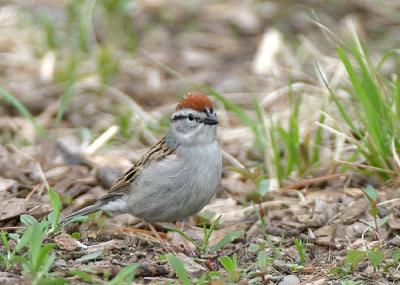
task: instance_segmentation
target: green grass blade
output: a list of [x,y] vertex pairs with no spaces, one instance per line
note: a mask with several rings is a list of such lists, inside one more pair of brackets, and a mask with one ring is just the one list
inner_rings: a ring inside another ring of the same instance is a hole
[[75,77],[71,76],[66,85],[64,93],[60,101],[60,105],[56,116],[56,126],[59,126],[63,117],[64,113],[70,104],[71,100],[75,93],[74,86],[75,81]]
[[24,232],[22,235],[22,236],[18,241],[18,242],[13,251],[16,253],[20,252],[30,241],[32,232],[32,227],[28,227]]
[[[265,124],[265,115],[264,110],[259,101],[254,97],[253,98],[253,102],[254,110],[255,110],[258,122],[257,126],[259,130],[256,135],[256,142],[259,146],[259,147],[262,152],[264,158],[265,156],[266,150],[267,146],[268,148],[266,139],[267,137],[267,132],[268,134],[267,128]],[[266,168],[265,171],[267,172]]]
[[223,256],[219,258],[219,261],[223,267],[228,271],[226,272],[233,272],[235,270],[233,260],[228,256]]
[[209,251],[212,253],[217,251],[225,246],[229,244],[235,240],[242,237],[244,235],[244,231],[234,231],[227,234],[215,245],[211,247]]
[[136,270],[139,265],[137,264],[132,264],[128,266],[127,266],[120,271],[111,281],[106,284],[110,285],[129,284],[133,283],[132,282],[135,278]]
[[[364,116],[366,126],[373,139],[372,144],[376,151],[387,154],[388,149],[385,146],[385,141],[386,137],[383,132],[382,126],[380,120],[380,118],[376,116],[376,112],[373,107],[370,100],[374,102],[377,100],[374,97],[374,92],[369,93],[366,94],[361,81],[359,77],[351,64],[349,59],[345,53],[342,49],[338,48],[338,54],[341,60],[345,67],[353,87],[355,96],[359,100]],[[369,82],[368,85],[372,85]],[[379,108],[381,107],[377,106]]]
[[48,48],[51,50],[56,50],[59,46],[59,41],[57,37],[58,35],[56,26],[54,22],[55,22],[53,18],[51,18],[49,14],[45,14],[40,17],[39,21],[41,21],[39,23],[42,27],[45,33]]
[[202,246],[204,251],[208,251],[208,247],[209,241],[213,232],[214,232],[219,223],[220,220],[222,216],[220,214],[211,225],[209,229],[208,230],[205,223],[203,226],[203,242]]
[[22,214],[20,217],[20,222],[26,226],[28,227],[33,225],[34,224],[39,222],[32,216],[28,214]]
[[285,171],[281,163],[282,162],[281,155],[281,147],[279,143],[279,135],[277,131],[276,127],[273,121],[271,119],[271,123],[269,131],[269,144],[272,150],[271,156],[272,155],[271,161],[275,171],[274,175],[277,179],[280,187],[283,185],[283,180]]
[[[371,108],[374,115],[373,118],[380,127],[379,129],[383,131],[380,133],[384,135],[389,133],[384,130],[392,125],[392,113],[388,112],[392,104],[388,104],[385,94],[384,90],[381,89],[376,73],[374,73],[374,69],[370,66],[368,58],[366,54],[359,52],[355,52],[355,57],[360,67],[360,71],[364,89],[367,96],[367,100],[373,108]],[[384,143],[387,138],[383,138]]]
[[400,120],[400,80],[397,80],[396,84],[395,82],[395,90],[394,92],[395,96],[394,100],[395,106],[395,110],[397,118],[397,120]]
[[60,214],[61,208],[61,202],[59,197],[57,193],[51,188],[50,188],[48,192],[49,197],[53,211],[52,229],[50,230],[53,232],[55,231],[58,225],[59,221]]
[[77,3],[78,7],[80,8],[79,11],[79,24],[78,28],[79,34],[79,41],[80,47],[83,52],[89,52],[90,50],[90,46],[91,40],[93,36],[92,24],[93,18],[92,18],[96,2],[96,0],[84,0],[83,3]]
[[37,271],[42,271],[46,274],[54,261],[55,256],[50,255],[51,250],[53,249],[55,245],[53,244],[44,244],[40,249],[37,258],[34,262],[34,267],[35,267]]
[[30,261],[31,259],[33,269],[31,270],[36,271],[39,269],[37,268],[40,256],[40,252],[42,244],[43,238],[39,223],[36,223],[31,226],[32,230],[28,244],[29,248],[28,253]]
[[3,231],[1,231],[0,234],[0,240],[6,251],[6,252],[10,252],[11,249],[7,238],[7,233]]
[[[313,141],[313,145],[311,157],[311,164],[314,164],[318,162],[320,158],[320,150],[323,140],[323,128],[320,126],[319,125],[315,133]],[[321,125],[325,123],[325,117],[323,113],[322,112],[318,120],[318,121],[320,124]]]
[[[52,253],[48,253],[47,257],[44,260],[42,265],[41,263],[41,274],[46,275],[48,274],[54,263],[56,259],[56,256],[54,252],[50,252]],[[59,284],[66,284],[66,283],[65,279],[59,279],[60,283],[56,283],[57,281],[53,279],[51,279],[50,284],[54,285]]]
[[185,233],[179,229],[177,228],[170,227],[166,227],[167,230],[169,231],[178,233],[180,235],[185,239],[190,242],[194,245],[197,246],[196,241]]
[[104,253],[104,249],[100,249],[100,250],[95,251],[91,253],[85,255],[75,260],[75,262],[80,263],[82,263],[90,260],[94,260],[100,257]]
[[2,87],[0,85],[0,97],[2,97],[8,102],[12,105],[13,105],[16,110],[23,116],[28,120],[30,121],[34,128],[36,133],[39,137],[43,137],[45,135],[45,131],[41,125],[37,122],[27,109],[19,99],[18,99]]
[[378,70],[376,71],[380,71],[384,63],[391,57],[395,55],[398,56],[400,56],[400,49],[394,49],[387,51],[382,58],[378,64],[376,69]]
[[330,99],[335,103],[341,116],[345,122],[350,128],[351,132],[355,134],[356,136],[361,137],[362,135],[357,127],[354,125],[353,120],[349,115],[346,109],[339,98],[338,98],[329,85],[324,76],[322,70],[321,70],[319,65],[317,65],[317,69],[324,84],[328,91],[330,95]]
[[284,174],[286,177],[286,174],[291,172],[293,169],[294,163],[292,153],[296,151],[292,149],[293,144],[291,134],[284,129],[284,128],[280,126],[279,125],[275,131],[277,132],[277,133],[279,137],[279,141],[281,141],[285,146],[285,150],[287,150],[287,161],[285,162],[286,166],[284,169]]
[[168,262],[170,265],[175,271],[179,279],[182,283],[184,285],[190,285],[190,281],[189,276],[186,270],[182,261],[177,257],[171,254],[168,254],[167,257]]

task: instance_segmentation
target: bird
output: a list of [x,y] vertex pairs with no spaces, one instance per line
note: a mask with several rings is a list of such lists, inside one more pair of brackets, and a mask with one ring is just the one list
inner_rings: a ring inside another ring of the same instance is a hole
[[217,126],[218,122],[214,105],[208,96],[201,92],[188,92],[178,103],[171,117],[170,127],[165,135],[156,143],[129,169],[115,182],[106,194],[101,197],[93,204],[72,213],[61,220],[61,224],[75,217],[102,210],[116,214],[129,213],[143,220],[147,223],[174,222],[185,219],[199,212],[211,199],[218,190],[222,174],[222,154],[217,138]]

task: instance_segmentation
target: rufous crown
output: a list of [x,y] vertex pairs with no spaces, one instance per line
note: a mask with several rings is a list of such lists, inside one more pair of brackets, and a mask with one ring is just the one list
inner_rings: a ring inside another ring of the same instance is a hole
[[187,108],[188,109],[192,109],[197,111],[202,112],[206,110],[207,107],[210,112],[213,112],[214,107],[212,102],[209,98],[208,96],[201,92],[189,92],[181,99],[176,108],[176,111]]

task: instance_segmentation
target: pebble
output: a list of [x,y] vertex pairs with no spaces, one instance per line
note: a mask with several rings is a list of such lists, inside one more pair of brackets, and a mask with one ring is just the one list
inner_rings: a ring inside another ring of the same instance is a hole
[[57,259],[54,264],[56,265],[54,266],[61,267],[65,267],[67,266],[67,262],[65,260],[61,259]]
[[283,277],[281,281],[277,284],[280,285],[295,285],[300,284],[300,281],[298,277],[294,275],[288,275],[284,277]]
[[186,256],[186,255],[179,253],[178,252],[177,256],[184,264],[184,266],[189,276],[194,277],[199,277],[204,273],[208,271],[206,268],[197,263],[191,258]]

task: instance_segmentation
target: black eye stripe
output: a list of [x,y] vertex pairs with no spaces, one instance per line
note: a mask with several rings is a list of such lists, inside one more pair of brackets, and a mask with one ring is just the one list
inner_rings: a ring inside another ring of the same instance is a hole
[[172,120],[173,121],[175,121],[185,119],[189,119],[191,121],[195,120],[200,122],[203,120],[199,118],[194,116],[193,114],[188,114],[190,115],[182,115],[174,116]]
[[174,116],[172,120],[174,121],[182,119],[186,119],[187,117],[188,116],[180,115],[178,116]]

